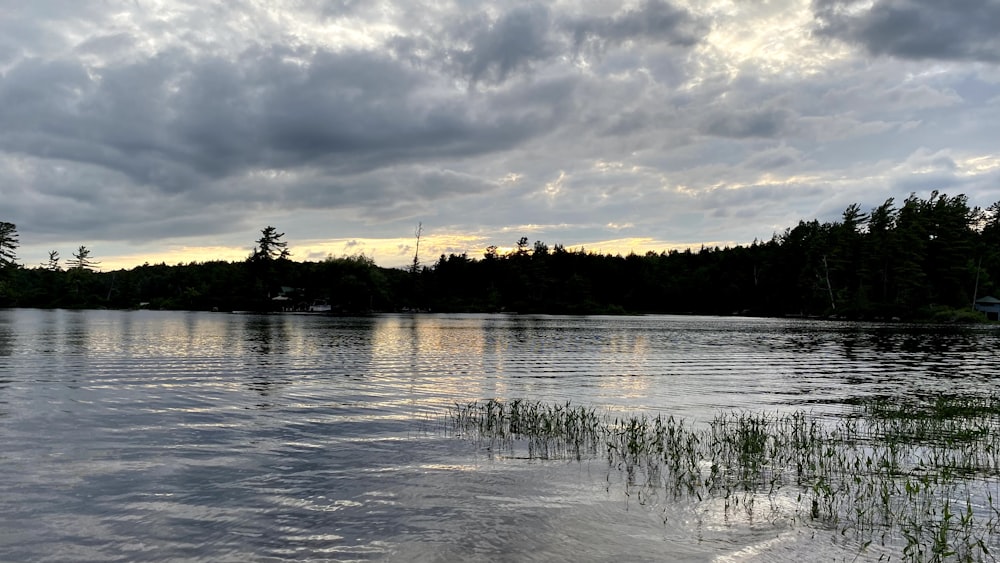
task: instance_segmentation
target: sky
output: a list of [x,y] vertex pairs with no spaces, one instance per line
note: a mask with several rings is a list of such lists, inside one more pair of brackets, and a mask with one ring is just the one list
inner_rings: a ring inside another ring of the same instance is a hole
[[1000,0],[555,0],[550,2],[358,0],[0,0],[0,220],[17,224],[20,263],[30,268],[45,262],[51,249],[67,260],[81,244],[108,270],[164,261],[169,264],[246,258],[265,226],[276,226],[297,261],[362,254],[389,268],[411,263],[420,226],[420,262],[430,266],[443,253],[481,257],[487,245],[511,248],[520,237],[608,254],[746,244],[768,239],[803,220],[835,221],[852,202],[868,211],[891,197],[967,194],[971,204],[987,207],[1000,197]]

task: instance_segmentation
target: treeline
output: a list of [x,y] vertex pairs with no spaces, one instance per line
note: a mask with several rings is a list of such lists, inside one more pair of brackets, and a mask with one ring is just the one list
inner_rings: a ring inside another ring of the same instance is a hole
[[100,273],[84,268],[4,268],[0,304],[39,307],[139,307],[209,310],[273,310],[326,301],[339,313],[404,310],[429,310],[443,312],[503,311],[529,313],[675,313],[836,316],[846,318],[943,318],[971,308],[975,297],[1000,294],[1000,202],[984,210],[969,206],[966,195],[950,197],[933,191],[926,199],[913,195],[901,202],[890,199],[870,211],[852,204],[836,222],[803,221],[766,241],[740,246],[622,256],[599,254],[521,238],[512,252],[502,253],[490,246],[482,257],[443,255],[432,265],[415,265],[407,270],[380,268],[365,256],[332,258],[319,262],[293,262],[278,233],[268,226],[250,258],[242,262],[211,262],[182,265],[145,265],[129,270]]
[[502,256],[488,251],[482,261],[456,255],[444,256],[420,277],[430,306],[439,310],[509,310],[525,312],[581,313],[660,312],[678,313],[829,316],[848,318],[952,319],[958,311],[971,310],[975,298],[1000,292],[1000,202],[985,210],[969,206],[966,195],[950,197],[934,191],[925,199],[912,195],[898,204],[893,198],[866,212],[857,203],[848,207],[838,222],[803,221],[766,241],[756,241],[748,246],[612,256],[563,249],[536,242],[531,247],[523,237],[514,251]]
[[78,268],[59,270],[43,268],[19,268],[6,271],[4,282],[0,282],[0,306],[52,308],[135,308],[231,311],[235,310],[268,311],[297,308],[303,309],[328,299],[336,312],[351,313],[392,310],[396,307],[393,296],[399,294],[399,283],[391,284],[393,278],[406,277],[403,273],[377,267],[365,256],[334,258],[319,262],[295,262],[289,259],[279,259],[263,264],[249,260],[242,262],[213,261],[169,266],[165,264],[146,264],[127,270],[104,272]]

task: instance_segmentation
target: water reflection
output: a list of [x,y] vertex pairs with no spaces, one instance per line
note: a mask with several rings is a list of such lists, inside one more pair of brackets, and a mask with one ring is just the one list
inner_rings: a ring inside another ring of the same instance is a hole
[[96,320],[98,316],[84,311],[70,310],[59,310],[57,316],[55,330],[57,334],[62,336],[62,342],[59,349],[62,353],[83,355],[90,351],[90,337],[88,329],[88,321],[92,319]]
[[[285,324],[285,318],[281,316],[255,315],[249,317],[243,325],[243,335],[241,340],[244,347],[243,356],[248,363],[246,387],[263,398],[267,398],[289,384],[289,379],[282,369],[283,360],[279,356],[287,354],[290,344],[288,340],[290,335]],[[272,408],[272,403],[263,400],[255,406],[264,409]]]
[[[699,561],[739,552],[773,529],[705,528],[703,544],[689,540],[698,531],[678,519],[665,524],[642,509],[610,497],[601,468],[503,458],[438,433],[446,408],[458,402],[498,398],[581,404],[603,410],[675,415],[699,424],[723,409],[778,411],[806,408],[822,415],[838,416],[866,397],[924,397],[993,387],[1000,373],[993,354],[1000,344],[993,328],[952,329],[803,321],[693,317],[526,317],[499,315],[388,315],[365,318],[157,312],[0,310],[0,414],[0,442],[5,446],[0,468],[0,543],[11,560],[42,560],[82,550],[93,560],[140,559],[154,552],[163,559],[212,560],[315,558],[395,559],[463,555],[566,558],[556,547],[569,538],[575,548],[654,559],[666,548]],[[129,552],[139,544],[151,551]]]
[[244,336],[243,341],[250,356],[266,365],[271,354],[279,354],[286,353],[288,348],[288,332],[284,324],[284,317],[264,315],[250,317],[244,324]]
[[[13,312],[8,310],[0,309],[0,358],[8,357],[13,355],[16,344],[13,322]],[[8,403],[5,391],[12,382],[13,370],[9,364],[10,360],[0,360],[0,418],[4,417],[8,415]]]
[[0,356],[10,356],[14,354],[15,340],[15,336],[13,322],[13,311],[0,309]]

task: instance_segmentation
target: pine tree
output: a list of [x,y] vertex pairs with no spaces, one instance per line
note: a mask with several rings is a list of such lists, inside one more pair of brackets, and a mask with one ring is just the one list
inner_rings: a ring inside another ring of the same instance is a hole
[[19,245],[19,240],[15,224],[7,222],[0,221],[0,268],[4,268],[11,267],[16,265],[16,255],[15,251]]
[[86,270],[91,271],[95,269],[99,266],[100,262],[93,261],[90,257],[90,249],[83,245],[81,245],[76,252],[72,253],[73,259],[67,261],[67,265],[74,270],[81,271]]
[[42,264],[43,268],[49,271],[61,271],[61,267],[59,264],[60,257],[59,252],[56,250],[49,251],[49,256],[48,261]]
[[290,258],[290,253],[287,249],[287,242],[281,240],[285,233],[277,233],[276,229],[272,226],[268,226],[261,230],[262,237],[256,241],[256,245],[249,259],[250,261],[255,262],[278,260],[284,260]]

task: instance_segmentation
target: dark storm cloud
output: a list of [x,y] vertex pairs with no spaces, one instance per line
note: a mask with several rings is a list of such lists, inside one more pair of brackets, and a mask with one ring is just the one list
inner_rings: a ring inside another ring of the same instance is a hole
[[783,146],[773,148],[760,150],[744,162],[744,165],[751,170],[759,170],[772,171],[795,165],[800,164],[802,160],[802,156],[800,151],[792,147]]
[[19,175],[0,174],[0,196],[4,201],[3,212],[14,217],[29,239],[37,243],[63,239],[68,232],[78,242],[94,240],[144,241],[173,236],[182,233],[192,236],[223,232],[241,223],[246,213],[246,206],[232,205],[232,198],[224,202],[192,201],[181,198],[161,198],[154,191],[136,187],[129,177],[103,167],[57,160],[22,157],[5,170],[19,170]]
[[512,71],[527,67],[534,62],[545,60],[555,55],[560,50],[551,36],[551,24],[548,8],[538,5],[512,9],[493,22],[484,15],[461,21],[455,29],[459,38],[470,44],[467,48],[454,51],[452,55],[473,83],[486,78],[502,83]]
[[446,42],[437,37],[416,35],[395,37],[387,43],[401,57],[432,65],[438,60],[444,60],[471,84],[482,82],[501,84],[517,72],[530,72],[545,64],[574,57],[584,47],[595,53],[605,54],[608,49],[632,42],[643,45],[666,44],[688,49],[701,41],[709,29],[707,22],[695,17],[688,11],[666,2],[650,0],[639,7],[598,17],[554,12],[544,4],[519,5],[494,15],[484,12],[449,20],[437,32]]
[[496,98],[488,96],[470,101],[462,92],[439,90],[423,76],[391,59],[363,53],[347,56],[322,52],[311,60],[308,70],[298,69],[272,60],[269,64],[281,67],[283,79],[264,89],[261,102],[269,109],[262,111],[266,147],[272,151],[275,164],[285,166],[317,160],[336,169],[351,172],[430,157],[464,156],[502,149],[537,133],[551,117],[553,110],[526,103],[521,112],[495,112]]
[[707,23],[693,16],[690,12],[666,2],[649,0],[636,9],[629,9],[622,13],[611,17],[599,18],[586,17],[568,22],[577,48],[588,43],[594,43],[600,49],[630,41],[639,41],[660,42],[689,47],[699,42],[709,30]]
[[[816,186],[796,184],[778,186],[770,185],[753,185],[735,189],[715,189],[702,194],[698,199],[698,204],[709,213],[716,217],[734,217],[746,219],[761,216],[773,215],[775,213],[787,212],[783,205],[793,193],[800,197],[814,197],[822,195],[822,189]],[[772,233],[761,233],[765,236]],[[790,222],[795,219],[789,217]]]
[[305,165],[325,168],[328,173],[354,173],[429,158],[448,158],[497,151],[544,131],[560,110],[555,98],[570,99],[571,83],[543,81],[530,86],[540,102],[516,103],[500,95],[470,101],[463,92],[440,91],[424,76],[390,58],[367,52],[298,51],[274,47],[247,51],[235,60],[212,57],[195,57],[184,51],[167,52],[135,63],[89,72],[77,62],[24,59],[0,78],[0,146],[6,151],[99,165],[125,173],[136,182],[170,192],[193,190],[205,182],[239,174],[251,167],[287,169]]
[[138,182],[155,184],[171,191],[197,178],[189,164],[180,160],[185,150],[170,143],[164,128],[169,124],[161,110],[166,107],[167,96],[163,84],[176,65],[164,64],[164,56],[140,64],[107,72],[103,79],[93,75],[76,61],[25,59],[0,78],[0,104],[5,109],[0,114],[0,147],[9,152],[99,165],[124,172]]
[[857,0],[813,0],[813,8],[817,21],[817,33],[861,45],[871,53],[911,59],[929,59],[998,62],[1000,57],[1000,3],[993,0],[876,0],[871,7],[863,8]]
[[374,171],[352,176],[329,177],[321,175],[299,181],[285,191],[286,205],[293,208],[307,204],[317,206],[356,206],[367,216],[396,217],[400,207],[408,207],[412,210],[404,215],[412,215],[414,209],[428,205],[437,200],[455,196],[481,194],[496,187],[494,183],[488,182],[479,177],[444,169],[428,169],[419,165],[391,171]]
[[709,134],[718,136],[740,138],[756,137],[769,138],[777,137],[785,132],[786,125],[793,117],[790,111],[774,108],[763,108],[761,109],[733,110],[727,113],[711,116],[705,124],[704,131]]

